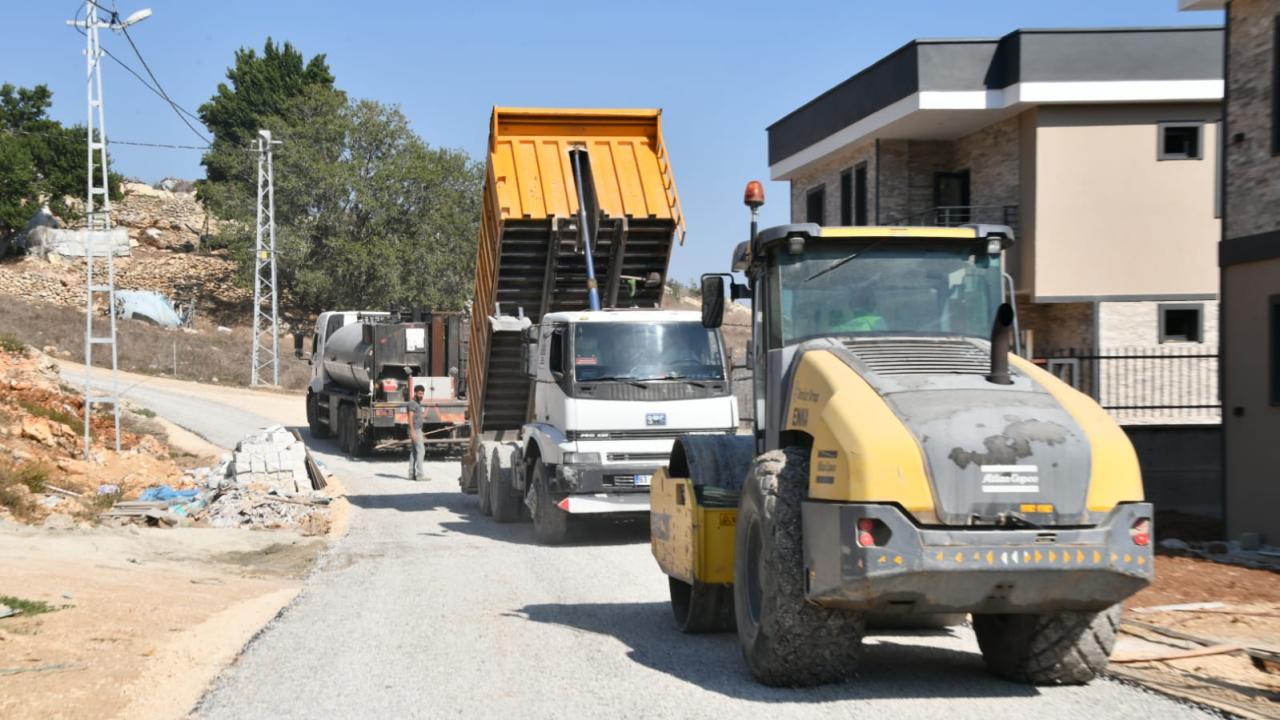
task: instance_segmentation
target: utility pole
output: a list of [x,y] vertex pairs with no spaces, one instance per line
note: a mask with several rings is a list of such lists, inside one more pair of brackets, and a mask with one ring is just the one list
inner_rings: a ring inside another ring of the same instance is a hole
[[[86,37],[87,145],[87,169],[85,215],[86,305],[84,419],[84,450],[86,459],[90,458],[92,407],[94,403],[109,404],[113,407],[116,451],[120,450],[120,426],[117,337],[114,284],[114,247],[111,234],[111,207],[109,193],[109,174],[101,68],[102,51],[99,40],[99,29],[121,30],[150,16],[150,9],[138,11],[122,22],[114,11],[108,21],[99,20],[96,2],[87,0],[84,21],[72,20],[67,23],[83,30]],[[109,346],[111,359],[110,392],[95,391],[92,382],[93,348],[98,345]],[[99,336],[94,331],[94,300],[97,295],[105,295],[108,314],[108,334]],[[105,246],[106,283],[95,281],[94,263]]]
[[[251,386],[262,385],[261,371],[270,365],[272,372],[272,384],[279,385],[279,329],[274,204],[274,191],[272,157],[273,146],[282,143],[272,140],[270,130],[260,130],[257,142],[258,160],[257,217],[256,223],[253,328],[251,367]],[[269,348],[263,346],[262,337],[268,327],[271,335]],[[264,294],[269,294],[269,316],[264,304]]]

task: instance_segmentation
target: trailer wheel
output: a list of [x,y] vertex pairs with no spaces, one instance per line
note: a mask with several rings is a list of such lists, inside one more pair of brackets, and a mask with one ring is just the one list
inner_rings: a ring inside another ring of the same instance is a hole
[[518,497],[514,492],[512,479],[513,473],[510,449],[499,446],[494,448],[491,458],[487,481],[491,492],[490,507],[494,520],[499,523],[511,523],[519,519]]
[[991,671],[1011,680],[1038,685],[1074,685],[1089,683],[1105,668],[1114,645],[1122,607],[1118,604],[1100,612],[1067,612],[1032,614],[974,614],[973,625],[984,660]]
[[329,437],[330,434],[328,425],[320,422],[319,413],[318,397],[313,393],[309,392],[306,399],[306,412],[309,429],[313,438],[322,439]]
[[733,629],[735,625],[732,586],[706,584],[695,581],[692,585],[676,578],[668,577],[672,611],[677,625],[682,632],[691,633],[724,631]]
[[489,463],[483,462],[477,462],[473,469],[475,476],[475,482],[480,513],[485,516],[491,515],[492,511],[489,476]]
[[531,513],[536,540],[541,544],[548,545],[562,544],[567,539],[569,514],[556,505],[549,489],[546,467],[541,458],[537,458],[533,465],[530,481],[534,489],[534,501]]
[[755,678],[766,685],[800,687],[847,680],[855,671],[864,632],[864,614],[820,607],[806,602],[802,545],[801,502],[808,488],[808,451],[793,447],[767,453],[755,458],[740,499],[736,527],[734,605],[738,634],[747,664]]

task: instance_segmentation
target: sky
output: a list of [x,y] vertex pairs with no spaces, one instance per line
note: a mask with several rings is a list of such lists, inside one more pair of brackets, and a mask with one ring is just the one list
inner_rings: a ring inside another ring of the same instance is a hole
[[[766,126],[914,38],[999,36],[1018,28],[1159,26],[1221,24],[1221,12],[1177,12],[1178,0],[829,0],[609,2],[605,0],[448,2],[391,0],[357,3],[322,0],[115,0],[122,17],[148,6],[155,14],[130,30],[133,38],[173,101],[193,112],[214,93],[238,47],[261,47],[267,37],[292,42],[307,56],[324,53],[340,87],[353,96],[400,106],[418,134],[432,145],[460,148],[482,161],[492,105],[563,107],[660,107],[666,140],[688,224],[686,243],[674,252],[671,276],[684,281],[703,272],[727,272],[732,247],[747,236],[749,216],[740,199],[747,179],[768,179]],[[65,24],[84,3],[73,0],[3,0],[5,42],[0,44],[0,83],[47,84],[54,93],[52,117],[67,124],[85,122],[83,37]],[[110,60],[103,75],[109,139],[191,146],[202,144],[167,105]],[[167,176],[195,179],[203,175],[197,150],[126,147],[112,147],[113,170],[152,182]],[[786,222],[789,216],[787,184],[767,182],[761,226]],[[141,71],[124,37],[104,32],[103,45]]]

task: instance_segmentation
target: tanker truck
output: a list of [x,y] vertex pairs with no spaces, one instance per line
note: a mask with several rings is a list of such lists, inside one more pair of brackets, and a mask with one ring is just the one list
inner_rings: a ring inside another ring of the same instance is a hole
[[310,341],[310,353],[306,352],[306,336],[295,336],[295,354],[311,363],[312,375],[306,398],[307,421],[314,438],[336,437],[341,450],[354,457],[368,455],[385,442],[408,440],[408,416],[403,407],[417,386],[425,389],[424,437],[428,447],[460,450],[467,441],[466,408],[466,353],[469,340],[468,319],[460,313],[330,311],[319,314]]

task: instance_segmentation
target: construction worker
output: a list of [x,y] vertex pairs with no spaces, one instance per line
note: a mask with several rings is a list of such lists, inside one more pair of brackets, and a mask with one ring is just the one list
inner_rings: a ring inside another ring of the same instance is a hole
[[413,389],[413,398],[406,404],[404,408],[408,415],[408,424],[411,443],[410,466],[408,477],[409,481],[423,481],[427,479],[423,465],[425,448],[423,429],[425,410],[423,404],[425,393],[423,386],[419,385]]

